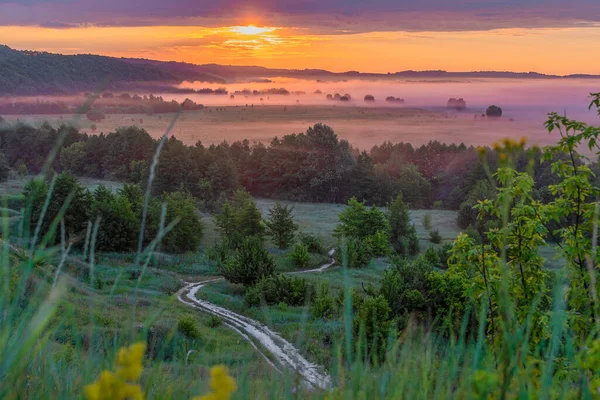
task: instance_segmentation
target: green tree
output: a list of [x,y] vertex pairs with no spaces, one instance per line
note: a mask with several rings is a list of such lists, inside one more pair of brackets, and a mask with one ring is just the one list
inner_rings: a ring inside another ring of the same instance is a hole
[[139,232],[139,219],[127,198],[121,194],[117,195],[113,194],[110,190],[101,185],[95,190],[94,195],[93,217],[100,217],[100,223],[96,240],[96,246],[99,251],[128,251],[134,249]]
[[273,260],[265,248],[262,240],[259,237],[251,236],[244,239],[242,243],[236,250],[233,256],[223,265],[219,267],[221,273],[229,282],[243,285],[247,287],[252,286],[262,279],[273,274],[275,270],[275,265]]
[[399,254],[414,255],[418,254],[419,250],[419,243],[415,228],[410,222],[410,218],[408,208],[403,200],[402,194],[398,194],[393,201],[388,204],[389,235],[393,249]]
[[163,202],[167,209],[165,221],[165,227],[177,219],[178,221],[171,231],[168,232],[161,242],[161,249],[168,252],[176,253],[180,253],[197,250],[202,238],[204,231],[204,226],[197,211],[194,200],[189,193],[179,191],[163,195],[162,202],[158,199],[154,199],[150,208],[148,225],[150,230],[146,236],[147,241],[154,239],[158,233]]
[[432,229],[432,218],[431,214],[427,212],[427,213],[424,214],[422,221],[423,227],[428,231]]
[[298,229],[298,225],[294,222],[293,213],[293,207],[287,206],[278,202],[269,210],[269,214],[266,223],[268,233],[272,238],[273,242],[277,245],[279,249],[284,249],[288,247],[294,239],[295,233]]
[[[91,217],[93,201],[93,197],[89,191],[81,186],[76,177],[68,173],[62,173],[56,177],[48,206],[43,220],[41,224],[41,234],[38,238],[48,233],[51,227],[55,228],[54,233],[50,239],[52,244],[59,240],[60,231],[54,221],[58,218],[63,219],[67,239],[73,239],[84,232]],[[24,196],[26,200],[26,204],[30,204],[30,233],[34,232],[41,216],[49,189],[48,185],[38,180],[33,180],[24,188]]]
[[293,251],[290,253],[289,257],[295,267],[299,269],[303,269],[307,267],[309,263],[310,259],[310,254],[309,256],[308,248],[302,244],[296,244]]
[[3,182],[7,180],[9,176],[10,168],[7,161],[6,157],[4,153],[0,153],[0,182]]
[[392,332],[391,310],[386,300],[383,296],[379,296],[366,298],[359,307],[354,324],[354,332],[356,337],[360,338],[358,342],[363,344],[366,348],[367,352],[367,361],[375,360],[377,362],[383,361],[388,348],[388,339]]

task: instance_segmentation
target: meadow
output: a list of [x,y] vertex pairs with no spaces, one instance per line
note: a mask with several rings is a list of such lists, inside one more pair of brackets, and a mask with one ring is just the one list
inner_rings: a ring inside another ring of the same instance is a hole
[[[206,145],[216,144],[226,140],[230,142],[244,138],[267,143],[274,137],[303,132],[317,121],[331,126],[339,136],[360,149],[368,149],[385,141],[410,143],[416,146],[435,140],[445,143],[464,143],[469,146],[488,145],[507,137],[518,139],[525,136],[533,143],[543,145],[552,143],[552,139],[543,128],[544,113],[523,113],[518,110],[507,112],[502,120],[484,120],[474,119],[475,114],[480,115],[485,109],[476,108],[457,113],[441,107],[365,107],[362,102],[347,106],[293,104],[289,105],[263,105],[257,102],[238,106],[211,106],[199,111],[184,111],[176,120],[172,134],[186,144],[192,145],[199,141]],[[92,122],[83,118],[74,123],[87,133],[113,132],[117,127],[136,125],[146,130],[155,138],[161,137],[176,114],[165,114],[150,115],[112,114],[100,122]],[[10,122],[20,121],[37,125],[47,121],[55,127],[71,120],[72,115],[5,115],[5,119]],[[92,123],[96,126],[96,131],[91,130]]]

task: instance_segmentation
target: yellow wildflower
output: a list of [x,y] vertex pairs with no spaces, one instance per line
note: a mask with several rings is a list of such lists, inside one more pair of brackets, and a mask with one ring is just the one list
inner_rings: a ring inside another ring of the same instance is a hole
[[143,369],[142,362],[145,350],[145,344],[140,342],[132,345],[127,348],[121,348],[118,353],[116,363],[116,372],[107,371],[103,371],[93,384],[87,385],[84,389],[85,397],[89,400],[144,400],[144,395],[139,384],[135,382],[140,376]]
[[128,348],[121,348],[118,353],[117,358],[117,374],[125,380],[131,381],[136,380],[140,377],[143,369],[142,362],[146,345],[140,342],[132,345]]
[[193,398],[192,400],[229,400],[232,394],[237,388],[235,380],[229,376],[226,368],[222,365],[219,365],[211,368],[211,373],[210,386],[212,391],[205,395]]

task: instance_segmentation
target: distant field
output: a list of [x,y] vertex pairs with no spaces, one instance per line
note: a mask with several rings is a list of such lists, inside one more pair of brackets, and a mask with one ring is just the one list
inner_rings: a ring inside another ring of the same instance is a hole
[[[349,140],[352,145],[361,148],[368,148],[386,141],[398,142],[402,141],[420,145],[432,140],[450,143],[464,142],[468,145],[489,145],[505,137],[520,138],[525,135],[531,143],[550,144],[556,140],[543,129],[544,113],[534,116],[507,112],[504,118],[495,121],[475,120],[473,115],[481,114],[482,110],[468,110],[460,113],[448,112],[443,108],[433,109],[402,107],[395,108],[377,107],[364,107],[359,103],[354,106],[296,105],[290,106],[268,105],[213,107],[200,111],[185,111],[176,122],[172,134],[190,145],[200,140],[205,144],[212,144],[226,140],[230,142],[246,138],[252,141],[269,142],[273,137],[302,132],[316,123],[324,123],[330,125],[340,137]],[[162,136],[175,114],[135,115],[109,115],[97,125],[96,133],[109,132],[120,126],[139,125],[155,137]],[[43,121],[48,121],[54,126],[71,120],[73,115],[14,115],[3,117],[11,122],[21,121],[39,124]],[[92,123],[84,117],[75,124],[90,134]]]

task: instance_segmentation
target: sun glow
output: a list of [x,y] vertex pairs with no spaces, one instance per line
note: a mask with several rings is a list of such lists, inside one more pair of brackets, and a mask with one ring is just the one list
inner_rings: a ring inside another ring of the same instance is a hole
[[248,35],[258,35],[272,32],[277,28],[271,27],[259,27],[252,25],[248,25],[250,26],[236,26],[231,28],[231,31],[239,34]]

